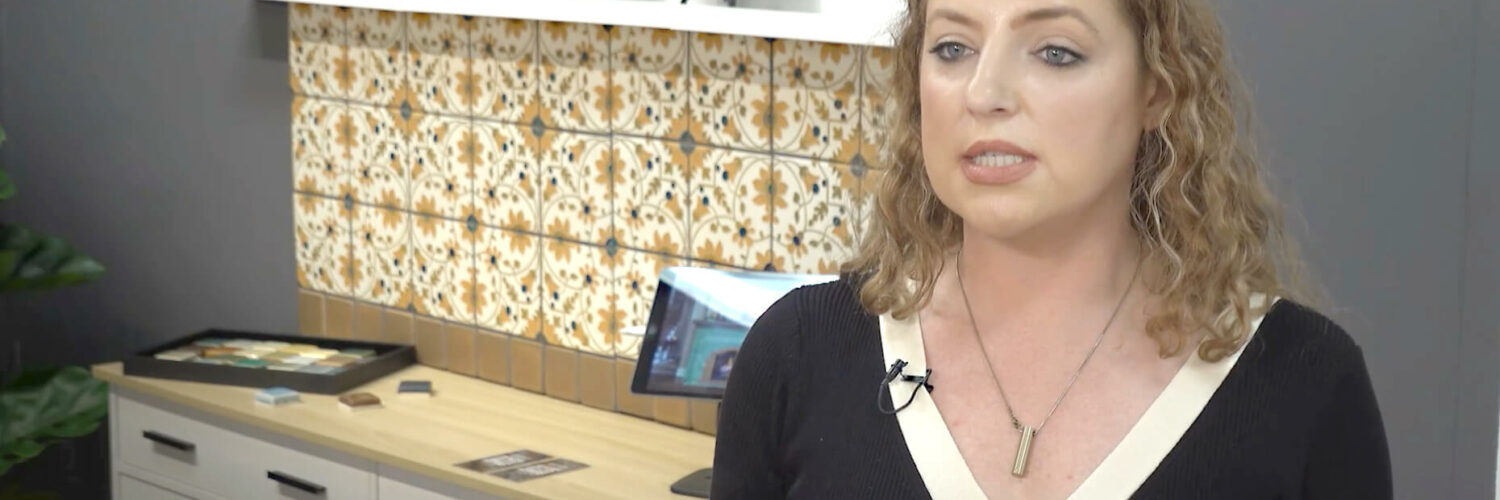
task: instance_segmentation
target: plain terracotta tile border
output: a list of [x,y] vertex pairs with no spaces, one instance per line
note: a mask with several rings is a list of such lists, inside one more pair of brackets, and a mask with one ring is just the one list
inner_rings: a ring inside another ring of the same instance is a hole
[[415,336],[418,360],[422,364],[442,369],[446,368],[445,330],[443,325],[440,321],[423,317],[418,317],[415,322]]
[[547,345],[543,365],[546,374],[544,378],[546,392],[549,396],[571,402],[578,402],[578,351],[560,346]]
[[349,300],[332,297],[327,297],[325,301],[325,336],[333,338],[352,339],[353,305]]
[[615,411],[615,372],[612,359],[588,353],[581,353],[579,357],[578,380],[579,401],[587,406],[610,411]]
[[543,378],[543,372],[542,345],[535,341],[521,337],[513,337],[510,342],[511,352],[511,382],[514,387],[539,393],[544,393]]
[[691,428],[688,400],[682,398],[657,396],[652,398],[653,402],[654,419],[660,422],[684,428]]
[[381,341],[391,343],[414,345],[415,341],[413,316],[409,313],[396,310],[388,309],[384,311],[385,316],[382,329]]
[[630,388],[631,380],[634,373],[635,365],[633,361],[625,359],[617,359],[615,363],[616,377],[615,381],[617,406],[620,412],[652,420],[654,416],[654,408],[650,397],[631,393]]
[[711,400],[696,399],[690,400],[691,426],[693,430],[711,435],[716,435],[717,417],[717,413],[719,406],[718,400]]
[[470,376],[475,376],[475,328],[471,326],[452,324],[448,324],[446,330],[446,362],[448,371]]
[[510,336],[503,334],[481,330],[476,336],[476,372],[480,378],[497,384],[510,385]]
[[354,312],[353,338],[364,341],[380,341],[383,333],[383,307],[364,303],[354,303]]
[[298,315],[299,333],[303,335],[316,336],[324,335],[324,300],[321,294],[306,290],[298,290]]

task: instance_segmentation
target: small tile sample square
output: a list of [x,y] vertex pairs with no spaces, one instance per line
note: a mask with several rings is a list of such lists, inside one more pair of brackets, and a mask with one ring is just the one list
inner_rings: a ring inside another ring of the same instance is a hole
[[204,338],[206,339],[201,339],[194,342],[195,346],[196,345],[211,347],[219,347],[225,344],[226,340],[221,338]]
[[350,348],[352,349],[344,349],[340,351],[341,355],[351,356],[357,358],[363,358],[375,356],[375,351],[371,349]]
[[255,401],[258,403],[273,406],[277,406],[300,401],[300,394],[296,391],[282,387],[273,387],[259,390],[255,395]]
[[588,465],[565,459],[557,459],[506,469],[492,473],[492,475],[513,481],[520,482],[569,471],[585,468]]
[[204,350],[203,356],[208,357],[233,354],[239,351],[237,348],[225,347],[213,347]]
[[266,367],[267,369],[275,371],[287,371],[292,372],[299,371],[304,365],[289,364],[287,363],[277,363],[275,364],[271,364]]
[[343,395],[339,397],[339,403],[341,408],[348,411],[355,411],[379,408],[382,406],[381,400],[373,394],[366,392],[352,393]]
[[252,368],[262,368],[270,364],[265,361],[257,359],[246,358],[237,361],[233,364],[236,366]]
[[160,359],[172,361],[182,361],[190,359],[197,356],[195,352],[180,350],[173,350],[156,353],[154,356],[156,359]]
[[307,365],[301,367],[296,371],[303,373],[310,373],[322,375],[327,375],[336,373],[342,371],[342,367],[336,367],[316,365]]
[[259,345],[273,349],[279,349],[284,348],[289,346],[290,344],[286,342],[276,341],[262,341]]
[[486,474],[491,474],[505,468],[514,467],[519,465],[537,462],[552,458],[551,456],[530,450],[523,449],[461,463],[454,465]]
[[293,352],[303,352],[319,350],[320,349],[318,346],[310,344],[291,344],[283,348],[286,350]]
[[320,360],[318,359],[299,355],[280,360],[284,363],[303,366],[311,365]]
[[397,393],[404,396],[431,396],[433,392],[431,382],[426,380],[403,380],[398,385]]

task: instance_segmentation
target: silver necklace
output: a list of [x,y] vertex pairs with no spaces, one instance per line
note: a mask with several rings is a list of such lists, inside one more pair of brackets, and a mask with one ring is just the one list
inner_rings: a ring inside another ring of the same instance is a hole
[[1036,436],[1047,423],[1071,389],[1081,373],[1102,343],[1103,338],[1115,319],[1134,285],[1140,269],[1139,261],[1133,273],[1130,283],[1114,309],[1107,323],[1097,336],[1095,341],[1078,368],[1074,371],[1061,394],[1057,397],[1050,409],[1036,426],[1027,426],[1022,424],[1009,402],[1002,385],[984,346],[963,281],[962,262],[962,252],[961,247],[957,258],[956,271],[965,307],[974,335],[981,348],[981,354],[992,377],[1010,416],[1012,426],[1021,433],[1011,474],[1016,477],[1024,477],[1028,463],[1032,444]]

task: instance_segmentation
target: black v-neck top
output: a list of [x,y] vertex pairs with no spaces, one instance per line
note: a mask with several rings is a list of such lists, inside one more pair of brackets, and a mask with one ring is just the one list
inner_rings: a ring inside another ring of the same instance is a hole
[[[877,410],[877,396],[889,410],[892,401],[881,385],[885,370],[879,319],[861,308],[852,282],[847,280],[800,288],[771,306],[750,331],[737,357],[720,411],[712,486],[713,499],[923,499],[932,497],[903,436],[898,417]],[[1392,485],[1385,431],[1360,348],[1334,323],[1313,310],[1284,299],[1274,304],[1220,385],[1178,441],[1134,492],[1119,491],[1117,497],[1151,499],[1392,498]],[[959,384],[943,385],[934,372],[935,390],[963,390]]]

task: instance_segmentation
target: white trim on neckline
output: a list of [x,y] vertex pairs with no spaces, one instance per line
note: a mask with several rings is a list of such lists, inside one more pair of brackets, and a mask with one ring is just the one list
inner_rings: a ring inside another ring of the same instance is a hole
[[[1119,443],[1068,498],[1073,499],[1125,499],[1135,492],[1154,471],[1200,414],[1235,364],[1264,319],[1263,313],[1251,321],[1248,335],[1241,348],[1219,362],[1209,363],[1193,354]],[[915,389],[916,394],[910,405],[896,414],[907,448],[932,499],[986,499],[928,391],[916,389],[913,383],[897,380],[887,386],[892,402],[899,407]],[[908,362],[903,373],[920,374],[928,368],[921,327],[915,315],[904,320],[898,320],[884,313],[879,319],[884,364],[882,374],[898,359]],[[1251,298],[1252,309],[1264,303],[1273,305],[1278,299],[1257,294]]]

